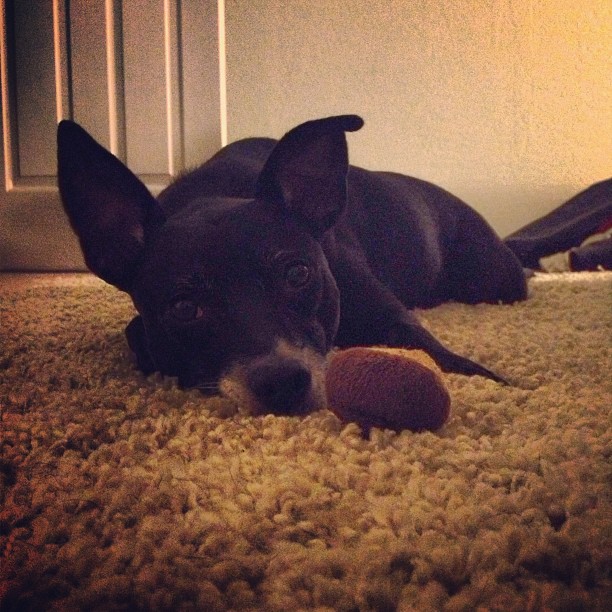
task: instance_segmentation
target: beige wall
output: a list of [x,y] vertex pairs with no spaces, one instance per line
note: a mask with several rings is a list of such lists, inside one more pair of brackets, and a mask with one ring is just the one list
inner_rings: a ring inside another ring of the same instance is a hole
[[436,182],[470,202],[503,235],[544,214],[581,189],[612,174],[612,1],[602,0],[226,0],[228,128],[229,141],[252,135],[278,136],[300,121],[336,113],[355,112],[366,118],[366,128],[350,137],[352,163],[372,168],[396,170]]

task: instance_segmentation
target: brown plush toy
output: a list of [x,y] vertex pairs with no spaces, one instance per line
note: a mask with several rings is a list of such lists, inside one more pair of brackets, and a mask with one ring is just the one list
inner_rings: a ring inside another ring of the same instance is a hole
[[366,435],[374,427],[396,430],[408,429],[413,431],[434,430],[442,426],[450,415],[450,396],[438,366],[427,354],[419,350],[379,347],[356,347],[335,352],[330,355],[326,377],[326,390],[329,408],[342,420],[359,423]]

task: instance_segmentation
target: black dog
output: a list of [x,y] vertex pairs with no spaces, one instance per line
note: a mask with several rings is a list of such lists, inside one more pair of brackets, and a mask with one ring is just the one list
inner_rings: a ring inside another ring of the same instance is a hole
[[224,394],[256,413],[302,414],[322,405],[325,356],[333,346],[380,345],[415,347],[428,351],[444,370],[502,380],[489,370],[448,350],[420,325],[410,308],[433,306],[449,299],[464,302],[512,302],[527,297],[522,265],[476,212],[452,195],[431,184],[397,174],[368,171],[348,165],[345,131],[359,130],[364,122],[351,114],[308,122],[293,129],[278,142],[264,138],[246,139],[227,146],[202,166],[174,182],[156,200],[137,177],[72,121],[61,121],[58,131],[58,182],[64,206],[81,244],[87,265],[94,273],[130,295],[139,314],[126,328],[128,342],[145,374],[156,370],[179,379],[181,385]]

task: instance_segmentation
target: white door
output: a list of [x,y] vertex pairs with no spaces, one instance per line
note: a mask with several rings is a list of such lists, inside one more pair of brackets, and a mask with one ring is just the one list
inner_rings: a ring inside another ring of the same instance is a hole
[[80,252],[61,207],[56,187],[56,123],[63,118],[72,118],[88,130],[101,143],[123,160],[156,193],[180,170],[200,164],[221,146],[219,65],[218,0],[3,0],[1,48],[2,86],[2,126],[3,145],[0,160],[0,270],[71,270],[84,268]]

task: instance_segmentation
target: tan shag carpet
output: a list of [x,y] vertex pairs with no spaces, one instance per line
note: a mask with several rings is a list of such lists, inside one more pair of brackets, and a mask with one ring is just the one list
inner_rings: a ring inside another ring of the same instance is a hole
[[452,419],[437,433],[375,431],[365,440],[356,425],[344,426],[326,410],[304,418],[234,416],[225,401],[179,390],[172,381],[137,374],[123,340],[123,328],[133,312],[129,299],[99,281],[44,278],[28,288],[0,276],[0,321],[1,489],[0,498],[1,610],[264,610],[268,611],[610,610],[612,569],[612,273],[583,273],[532,278],[529,301],[511,306],[445,305],[423,313],[424,322],[452,347],[508,377],[514,386],[504,387],[480,378],[446,377],[453,399]]

